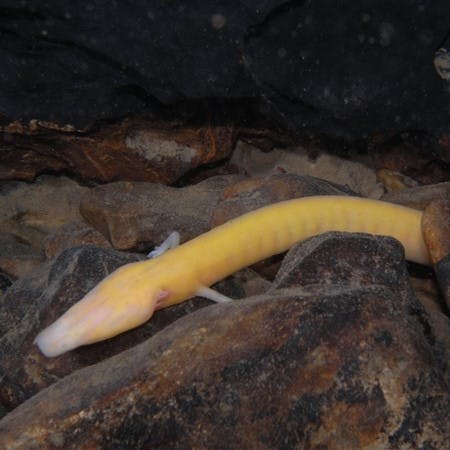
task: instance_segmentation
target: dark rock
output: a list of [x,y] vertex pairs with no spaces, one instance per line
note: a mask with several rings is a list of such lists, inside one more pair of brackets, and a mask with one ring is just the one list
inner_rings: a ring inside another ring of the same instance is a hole
[[[54,321],[112,271],[124,264],[142,259],[142,256],[128,254],[88,245],[67,250],[35,271],[26,278],[20,279],[8,288],[0,303],[0,402],[10,410],[37,392],[77,369],[103,360],[135,345],[151,336],[175,320],[202,307],[211,304],[209,300],[197,298],[156,312],[150,321],[140,327],[109,340],[89,346],[83,347],[53,359],[45,358],[33,343],[36,334]],[[232,297],[242,297],[244,292],[233,279],[216,284],[215,288]]]
[[211,215],[214,207],[217,203],[224,188],[242,177],[229,175],[213,177],[197,184],[181,188],[176,188],[153,183],[123,182],[112,183],[91,189],[82,199],[80,207],[81,213],[87,222],[102,233],[112,244],[117,249],[147,249],[154,245],[158,245],[165,240],[171,231],[178,231],[183,241],[189,240],[210,229]]
[[1,42],[0,59],[3,63],[0,81],[0,113],[11,119],[41,119],[73,124],[78,128],[96,119],[118,117],[131,113],[161,109],[162,104],[201,99],[242,99],[247,104],[253,99],[263,98],[262,113],[279,119],[297,131],[307,128],[338,135],[359,136],[385,129],[394,130],[415,129],[437,134],[448,127],[448,89],[433,65],[436,50],[443,43],[448,31],[448,0],[428,2],[404,0],[393,3],[387,0],[369,0],[350,4],[345,8],[333,8],[327,1],[304,2],[216,2],[212,5],[201,2],[189,3],[174,1],[168,9],[165,1],[136,1],[131,5],[119,2],[106,6],[101,1],[90,1],[88,9],[82,4],[56,1],[18,3],[4,0],[0,13]]
[[411,291],[404,260],[404,251],[402,245],[392,237],[374,236],[362,233],[327,232],[311,238],[293,246],[288,252],[272,285],[272,289],[279,289],[299,285],[303,286],[318,285],[343,285],[356,287],[377,284],[381,284],[393,290],[399,290],[404,295],[410,295]]
[[203,164],[211,163],[225,158],[231,153],[235,139],[233,126],[210,124],[205,120],[204,125],[187,125],[172,122],[167,120],[163,123],[144,117],[127,119],[117,123],[101,123],[89,130],[79,131],[60,129],[51,124],[34,123],[28,127],[22,126],[15,123],[0,129],[0,179],[20,179],[31,180],[37,175],[43,172],[61,172],[71,174],[81,179],[105,182],[120,180],[130,180],[160,182],[166,184],[173,183],[185,174]]
[[439,262],[435,264],[434,268],[439,285],[443,294],[447,305],[448,311],[450,311],[450,254],[445,255]]
[[6,290],[13,282],[13,279],[7,274],[1,271],[0,272],[0,298],[1,300],[1,296]]
[[28,400],[0,421],[0,446],[16,450],[59,446],[66,448],[173,448],[310,448],[347,449],[367,447],[393,449],[401,447],[440,449],[449,447],[448,421],[445,413],[450,405],[448,389],[439,371],[434,368],[428,342],[416,318],[407,312],[404,301],[392,290],[381,286],[367,286],[358,288],[322,289],[318,296],[316,289],[275,291],[270,295],[203,309],[176,322],[149,340],[102,363],[79,370]]

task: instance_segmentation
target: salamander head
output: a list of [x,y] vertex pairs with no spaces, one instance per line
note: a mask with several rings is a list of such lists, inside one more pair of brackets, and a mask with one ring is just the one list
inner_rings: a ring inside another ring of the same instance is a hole
[[37,335],[35,342],[46,357],[55,357],[80,346],[100,341],[114,336],[144,323],[151,317],[154,311],[169,294],[166,290],[151,285],[152,280],[147,272],[143,277],[140,270],[136,270],[135,262],[121,267],[106,278],[51,325]]

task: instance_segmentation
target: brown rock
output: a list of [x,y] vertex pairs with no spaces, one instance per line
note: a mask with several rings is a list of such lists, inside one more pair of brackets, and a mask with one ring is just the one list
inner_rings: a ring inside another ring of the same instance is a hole
[[0,270],[1,270],[15,279],[25,276],[43,263],[45,259],[43,254],[30,246],[18,241],[14,235],[6,234],[0,234]]
[[381,200],[402,205],[421,210],[425,209],[427,205],[433,201],[442,199],[443,200],[450,198],[450,182],[445,182],[432,185],[427,185],[418,187],[408,188],[388,193],[382,196]]
[[72,129],[62,129],[43,122],[33,122],[28,127],[20,126],[11,126],[0,130],[0,140],[4,143],[0,149],[0,179],[17,179],[32,180],[35,176],[44,171],[60,172],[64,171],[72,173],[85,180],[108,182],[120,179],[127,180],[160,182],[166,184],[172,183],[189,171],[203,164],[221,160],[228,156],[234,146],[234,131],[232,127],[218,126],[187,126],[176,123],[157,123],[151,119],[141,118],[129,118],[119,123],[100,125],[84,131],[76,131]]
[[0,233],[11,234],[17,237],[21,242],[26,243],[38,250],[42,250],[42,241],[50,233],[67,223],[82,219],[79,212],[80,197],[89,189],[66,177],[40,176],[34,183],[30,184],[22,182],[11,182],[3,184],[0,194]]
[[[138,260],[143,257],[139,255],[121,253],[114,250],[85,245],[65,251],[33,272],[29,277],[20,279],[8,288],[0,304],[0,403],[9,410],[57,380],[78,369],[98,362],[140,343],[182,316],[212,303],[205,299],[195,298],[183,303],[156,312],[150,321],[135,329],[103,342],[81,348],[53,359],[45,358],[33,343],[37,333],[54,321],[106,276],[121,265]],[[232,278],[214,286],[226,295],[236,298],[242,297],[246,294],[237,281]]]
[[436,264],[447,255],[450,254],[450,196],[445,200],[439,200],[431,202],[425,209],[422,218],[422,227],[423,237],[428,249],[432,262]]
[[375,286],[322,289],[319,296],[316,289],[274,291],[271,295],[205,308],[178,321],[142,344],[105,361],[78,371],[49,387],[21,405],[0,421],[0,446],[11,450],[61,447],[69,449],[89,448],[178,449],[241,448],[302,449],[417,448],[444,449],[450,445],[449,424],[445,413],[450,406],[448,389],[440,373],[433,366],[429,343],[422,331],[422,327],[395,292],[379,285]]
[[319,195],[336,195],[355,194],[344,186],[339,186],[313,177],[290,174],[276,174],[265,178],[260,178],[256,177],[243,180],[232,184],[223,191],[222,199],[214,210],[212,222],[213,226],[218,226],[227,221],[246,213],[264,206],[277,202],[306,196]]
[[118,249],[131,249],[146,250],[154,245],[159,244],[168,236],[171,231],[179,231],[183,242],[211,229],[210,222],[212,210],[217,203],[224,188],[242,177],[230,175],[213,177],[195,185],[182,188],[175,188],[153,183],[127,182],[112,183],[91,189],[83,198],[80,207],[81,212],[86,221],[108,238],[114,247]]
[[83,221],[76,221],[64,225],[46,237],[44,241],[44,250],[47,258],[52,258],[56,256],[64,250],[84,244],[90,244],[105,248],[111,248],[111,244],[109,242],[101,233],[89,226]]

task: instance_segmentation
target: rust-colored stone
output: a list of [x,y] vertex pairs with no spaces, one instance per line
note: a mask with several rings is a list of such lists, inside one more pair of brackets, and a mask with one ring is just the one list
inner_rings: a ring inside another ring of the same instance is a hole
[[220,160],[228,156],[232,150],[235,139],[235,132],[232,126],[209,125],[203,126],[190,126],[177,123],[160,122],[144,117],[133,117],[114,124],[103,123],[86,130],[74,130],[70,127],[61,128],[48,123],[35,121],[28,126],[14,124],[0,130],[0,180],[16,179],[31,180],[44,171],[71,173],[82,179],[106,182],[118,180],[152,181],[170,184],[199,165]]
[[450,196],[445,200],[439,200],[431,202],[425,209],[422,218],[422,228],[423,236],[429,252],[432,262],[435,264],[450,253]]

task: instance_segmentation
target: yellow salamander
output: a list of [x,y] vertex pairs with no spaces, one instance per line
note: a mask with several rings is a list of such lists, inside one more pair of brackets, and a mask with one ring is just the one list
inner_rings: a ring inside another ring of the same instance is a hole
[[403,244],[407,259],[423,264],[430,264],[428,253],[422,237],[421,226],[422,212],[413,209],[380,201],[346,196],[314,196],[285,201],[261,208],[238,217],[152,259],[124,265],[108,276],[57,320],[38,335],[35,341],[43,353],[49,357],[57,356],[74,348],[106,339],[138,326],[150,319],[155,310],[179,303],[196,295],[204,296],[216,301],[230,300],[207,287],[240,269],[268,257],[285,251],[298,241],[328,231],[362,232],[395,237]]

